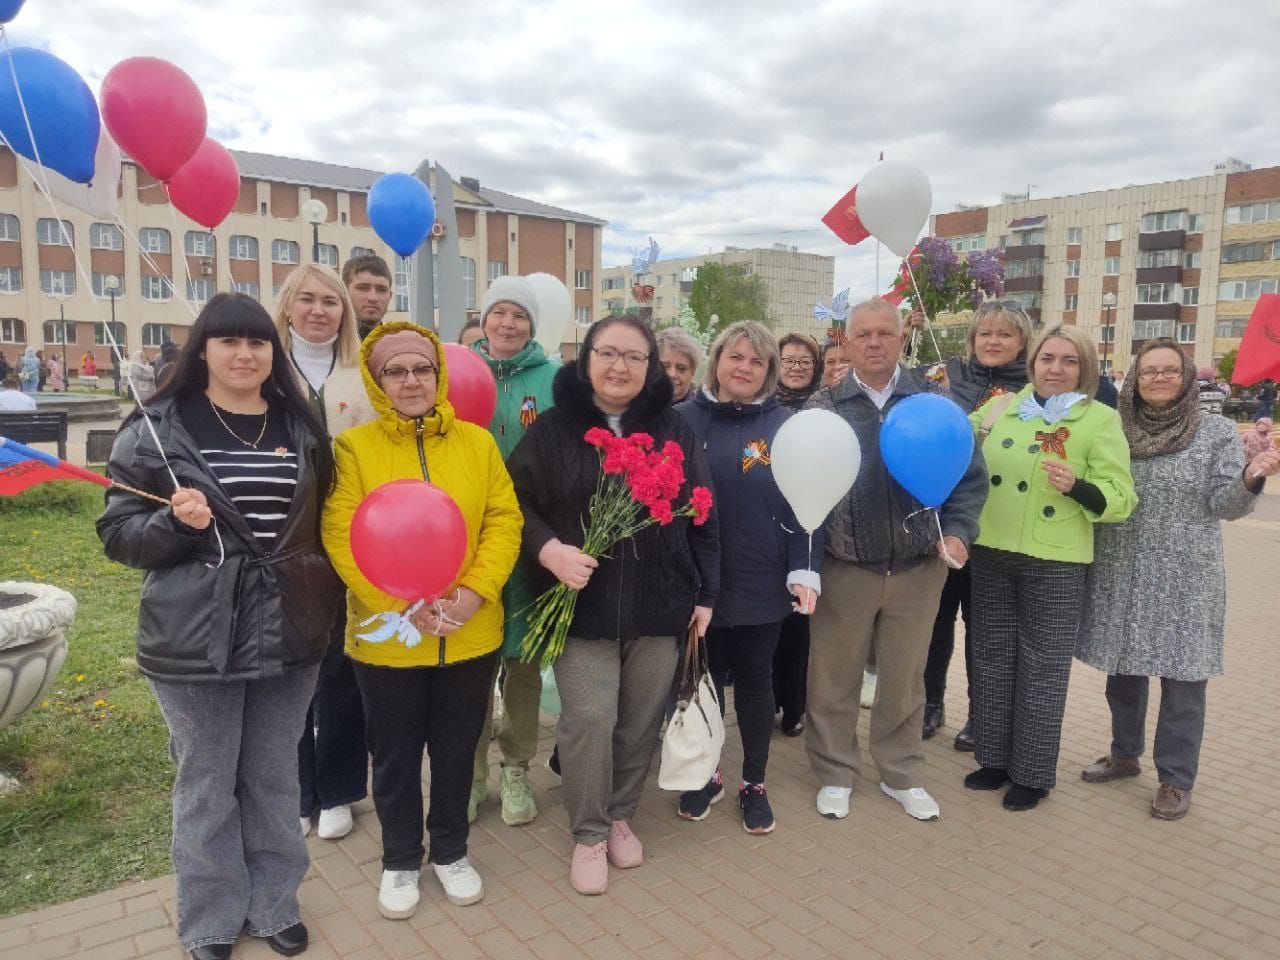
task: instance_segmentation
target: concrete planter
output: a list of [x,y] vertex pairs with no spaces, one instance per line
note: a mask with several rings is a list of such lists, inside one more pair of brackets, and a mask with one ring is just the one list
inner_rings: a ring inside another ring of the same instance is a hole
[[67,648],[65,632],[74,620],[77,606],[75,598],[69,592],[44,584],[6,581],[0,583],[0,730],[14,722],[36,705],[52,686],[66,658]]

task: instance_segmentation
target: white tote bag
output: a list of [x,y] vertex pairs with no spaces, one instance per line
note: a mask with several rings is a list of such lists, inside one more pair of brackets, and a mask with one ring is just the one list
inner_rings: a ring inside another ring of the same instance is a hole
[[676,710],[669,722],[663,739],[659,772],[659,785],[662,790],[683,791],[700,789],[706,785],[718,768],[725,737],[725,728],[714,686],[708,669],[704,638],[698,636],[695,628],[691,627],[684,652]]

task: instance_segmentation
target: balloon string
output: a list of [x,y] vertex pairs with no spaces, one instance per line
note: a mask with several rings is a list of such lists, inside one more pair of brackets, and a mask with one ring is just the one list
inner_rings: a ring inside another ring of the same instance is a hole
[[[932,320],[925,310],[925,306],[910,263],[910,255],[904,260],[916,297],[916,302],[925,319],[925,324],[939,361],[943,360],[942,355],[934,334]],[[918,330],[913,335],[913,340],[918,343]],[[918,353],[914,353],[916,357],[918,362]]]
[[904,531],[910,535],[911,531],[907,522],[919,514],[928,512],[932,515],[938,535],[939,548],[942,558],[951,569],[961,569],[964,565],[955,560],[946,548],[945,539],[940,522],[940,516],[936,508],[930,507],[923,507],[912,512],[903,518],[902,525]]
[[[140,236],[134,234],[117,212],[113,217],[117,226],[134,245],[146,263],[155,271],[154,275],[160,279],[168,290],[171,299],[180,301],[194,320],[198,317],[198,313],[190,302],[183,297],[179,295],[176,288],[171,280],[141,243]],[[183,256],[185,260],[185,244]]]

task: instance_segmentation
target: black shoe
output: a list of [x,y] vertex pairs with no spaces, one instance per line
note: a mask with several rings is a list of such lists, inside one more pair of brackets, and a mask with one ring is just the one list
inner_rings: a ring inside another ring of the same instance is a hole
[[562,777],[560,759],[558,751],[558,743],[553,747],[553,751],[546,763],[547,768],[552,774],[558,778]]
[[718,770],[711,780],[701,789],[682,792],[679,803],[678,813],[681,818],[692,821],[701,821],[708,815],[710,806],[724,797],[724,785],[720,774]]
[[191,960],[227,960],[231,957],[233,944],[209,944],[198,947],[190,951]]
[[1012,811],[1022,811],[1032,809],[1038,805],[1039,801],[1048,796],[1048,789],[1028,787],[1011,782],[1011,786],[1004,796],[1002,802],[1005,808]]
[[789,737],[797,737],[803,734],[805,729],[805,720],[803,716],[792,723],[788,723],[785,718],[781,725],[782,732]]
[[998,789],[1010,781],[1006,769],[981,767],[964,777],[964,785],[967,789],[992,791]]
[[932,738],[940,727],[944,725],[945,719],[945,709],[943,703],[926,703],[924,712],[922,734],[922,738],[926,740]]
[[308,931],[304,924],[300,921],[277,933],[265,938],[268,946],[277,953],[286,956],[294,956],[300,954],[308,948]]
[[974,752],[976,748],[976,743],[972,731],[971,721],[967,721],[955,738],[953,745],[957,751],[968,752]]
[[753,784],[740,788],[738,797],[743,816],[743,826],[745,831],[751,834],[766,834],[774,831],[775,821],[763,784]]

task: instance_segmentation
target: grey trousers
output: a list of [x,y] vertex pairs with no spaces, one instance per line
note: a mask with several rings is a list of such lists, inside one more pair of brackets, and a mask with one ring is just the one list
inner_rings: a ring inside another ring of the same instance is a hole
[[177,877],[178,936],[185,950],[216,943],[233,943],[247,922],[250,934],[264,938],[287,928],[300,920],[297,890],[311,861],[298,824],[298,743],[315,687],[319,668],[318,664],[266,680],[183,682],[151,680],[150,685],[169,729],[171,754],[177,766],[172,798],[173,828],[171,856]]
[[607,839],[612,822],[629,820],[634,816],[657,743],[657,736],[680,651],[675,637],[640,637],[630,641],[592,640],[570,637],[553,668],[563,707],[556,733],[562,772],[562,794],[575,842],[590,846]]
[[[1153,755],[1160,782],[1185,790],[1192,790],[1195,782],[1204,726],[1207,680],[1186,681],[1160,677],[1161,693]],[[1145,747],[1145,727],[1148,704],[1149,680],[1148,676],[1110,675],[1106,683],[1106,698],[1111,711],[1113,740],[1111,752],[1116,758],[1135,759],[1143,754]]]

